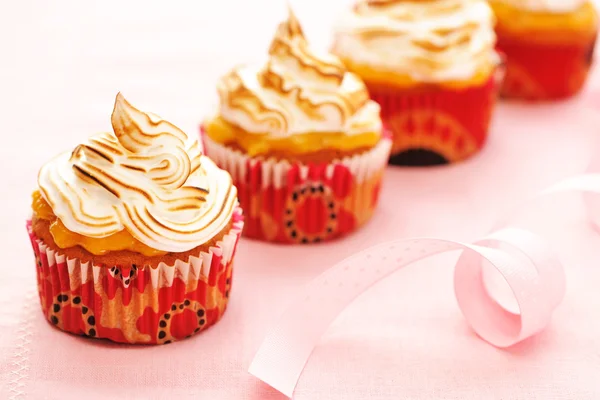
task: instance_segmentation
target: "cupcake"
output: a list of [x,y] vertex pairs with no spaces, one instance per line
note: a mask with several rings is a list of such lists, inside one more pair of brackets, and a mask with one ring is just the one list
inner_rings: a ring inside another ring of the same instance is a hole
[[498,39],[498,49],[506,55],[507,59],[506,77],[501,92],[504,97],[532,100],[555,99],[568,97],[578,92],[584,84],[591,66],[597,33],[598,19],[594,6],[590,0],[489,0],[498,21],[496,28]]
[[390,162],[397,165],[433,165],[450,163],[466,159],[479,151],[485,143],[502,71],[499,55],[495,52],[494,16],[485,0],[438,0],[420,1],[398,0],[362,0],[357,3],[352,10],[344,15],[337,26],[332,50],[349,69],[363,78],[372,98],[381,105],[383,121],[393,134],[393,144]]
[[229,171],[237,188],[241,205],[245,213],[245,236],[266,241],[282,243],[313,243],[325,241],[354,231],[371,217],[377,204],[383,174],[391,146],[390,137],[383,132],[379,106],[370,100],[364,84],[356,75],[348,72],[338,58],[328,54],[320,54],[309,47],[297,20],[290,9],[289,19],[279,25],[264,63],[236,67],[220,79],[218,86],[220,101],[218,109],[201,124],[201,132],[206,153],[221,167]]
[[43,313],[51,324],[66,332],[125,343],[161,344],[188,337],[216,323],[224,313],[228,301],[235,250],[244,223],[230,175],[201,154],[197,140],[190,140],[180,129],[155,115],[140,112],[118,94],[111,119],[114,132],[95,135],[68,152],[61,154],[44,165],[38,174],[38,189],[33,194],[33,215],[27,226],[37,265],[38,290]]

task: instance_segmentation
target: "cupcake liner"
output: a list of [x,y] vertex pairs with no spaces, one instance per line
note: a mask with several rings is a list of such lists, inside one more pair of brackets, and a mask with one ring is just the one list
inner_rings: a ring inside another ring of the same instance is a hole
[[216,246],[185,262],[179,260],[173,265],[160,264],[155,268],[131,265],[105,266],[68,258],[51,249],[32,232],[30,220],[27,226],[36,261],[38,291],[43,313],[51,324],[64,331],[79,335],[109,339],[115,342],[135,344],[165,344],[188,337],[209,327],[218,321],[226,309],[231,285],[233,262],[236,248],[244,223],[241,209],[236,209],[233,216],[233,227]]
[[506,54],[507,58],[506,66],[507,70],[505,79],[500,92],[503,97],[521,99],[533,101],[565,98],[573,95],[580,91],[586,80],[593,61],[596,37],[570,44],[528,43],[522,40],[505,37],[499,31],[497,46],[499,50]]
[[380,104],[382,111],[382,118],[393,134],[393,143],[390,160],[390,164],[397,165],[422,166],[452,163],[466,159],[481,149],[485,142],[493,108],[496,102],[498,88],[502,75],[502,69],[498,68],[483,85],[459,89],[427,88],[407,90],[366,82],[372,99]]
[[221,168],[229,171],[238,190],[238,196],[246,217],[245,222],[244,236],[270,242],[285,243],[314,243],[329,240],[354,231],[371,217],[377,204],[383,175],[391,146],[391,141],[387,133],[374,148],[364,153],[327,164],[302,164],[270,159],[253,158],[238,151],[215,142],[206,135],[201,126],[201,133],[205,153]]

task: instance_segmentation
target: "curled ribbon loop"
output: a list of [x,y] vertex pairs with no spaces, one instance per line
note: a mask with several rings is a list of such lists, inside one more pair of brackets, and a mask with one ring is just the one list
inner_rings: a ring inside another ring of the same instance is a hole
[[[249,369],[250,373],[291,398],[297,382],[311,353],[330,324],[353,300],[376,283],[409,264],[436,254],[458,250],[462,251],[455,268],[454,279],[455,294],[460,308],[470,326],[484,340],[497,347],[509,347],[543,330],[548,324],[555,309],[563,299],[565,292],[565,275],[561,263],[543,239],[529,231],[510,227],[497,231],[472,244],[432,238],[421,238],[400,240],[377,245],[343,260],[309,283],[303,294],[293,300],[280,319],[264,340]],[[600,174],[588,174],[567,179],[541,192],[540,196],[563,192],[583,192],[587,195],[600,193]],[[488,290],[485,277],[488,270],[487,266],[491,266],[500,274],[510,288],[519,308],[518,314],[502,306]],[[587,196],[588,208],[594,199]]]
[[[250,368],[251,373],[283,393],[291,397],[297,381],[312,351],[327,328],[340,313],[359,295],[378,282],[394,272],[414,262],[433,255],[454,250],[464,250],[455,268],[455,289],[459,304],[468,322],[481,337],[497,346],[507,347],[538,332],[547,324],[554,309],[560,302],[564,294],[564,278],[560,264],[538,237],[528,232],[516,229],[499,231],[474,245],[445,240],[424,238],[395,241],[378,245],[347,258],[315,279],[306,289],[307,294],[293,301],[277,325],[265,339]],[[484,259],[496,268],[513,290],[521,311],[520,315],[512,314],[501,307],[487,292],[482,277],[482,263]],[[494,247],[498,242],[514,246],[525,255],[525,259]],[[311,320],[311,324],[304,324],[305,320]]]

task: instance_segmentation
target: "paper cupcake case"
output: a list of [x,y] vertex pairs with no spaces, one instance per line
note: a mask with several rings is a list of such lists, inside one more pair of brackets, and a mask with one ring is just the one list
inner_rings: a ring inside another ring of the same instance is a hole
[[232,229],[217,245],[195,257],[190,257],[188,262],[178,261],[173,265],[160,264],[155,268],[132,265],[105,266],[70,259],[51,249],[32,232],[30,221],[27,226],[36,261],[38,291],[43,313],[50,323],[61,330],[79,335],[109,339],[115,342],[135,344],[164,344],[185,338],[202,331],[214,324],[222,317],[227,305],[231,286],[233,261],[238,240],[244,224],[242,213],[239,209],[234,212]]
[[370,219],[377,205],[383,175],[391,146],[391,140],[387,135],[370,151],[327,164],[303,164],[253,158],[214,141],[204,134],[201,127],[205,153],[221,168],[229,171],[238,190],[238,196],[245,215],[244,236],[270,242],[285,243],[316,243],[332,239],[354,231]]
[[439,87],[408,90],[366,82],[372,99],[380,104],[382,111],[382,118],[393,134],[393,143],[390,160],[390,164],[399,165],[420,166],[452,163],[466,159],[479,151],[485,143],[493,109],[496,102],[503,69],[499,67],[484,84],[462,89],[440,88]]
[[586,80],[593,61],[596,36],[578,43],[566,44],[544,44],[528,43],[518,39],[503,38],[499,33],[498,49],[507,55],[507,72],[501,91],[502,97],[530,100],[541,100],[558,99],[568,97],[580,91]]

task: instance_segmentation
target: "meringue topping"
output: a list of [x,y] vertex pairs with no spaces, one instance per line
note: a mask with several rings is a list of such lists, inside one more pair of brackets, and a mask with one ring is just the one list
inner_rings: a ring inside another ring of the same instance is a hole
[[381,124],[378,105],[370,100],[364,83],[355,75],[347,71],[339,59],[331,54],[319,54],[309,47],[297,18],[290,9],[288,20],[280,24],[270,47],[266,64],[259,66],[241,66],[232,70],[220,80],[217,86],[221,101],[220,106],[220,114],[226,121],[243,129],[248,132],[282,138],[305,133],[334,132],[350,135],[368,132],[380,132]]
[[225,228],[230,221],[237,201],[235,188],[228,173],[219,169],[212,161],[202,156],[197,140],[190,140],[186,134],[174,125],[153,114],[141,112],[126,101],[124,97],[118,93],[111,119],[114,133],[102,133],[91,137],[72,151],[60,155],[43,166],[38,175],[38,184],[42,194],[55,214],[70,231],[92,238],[103,238],[124,230],[144,244],[158,250],[172,252],[187,251],[210,240]]
[[476,75],[481,69],[497,63],[498,57],[494,50],[496,39],[494,28],[495,19],[491,9],[485,0],[361,0],[355,6],[338,24],[334,52],[342,58],[377,69],[389,70],[398,75],[406,75],[419,82],[441,82],[451,80],[467,80]]

